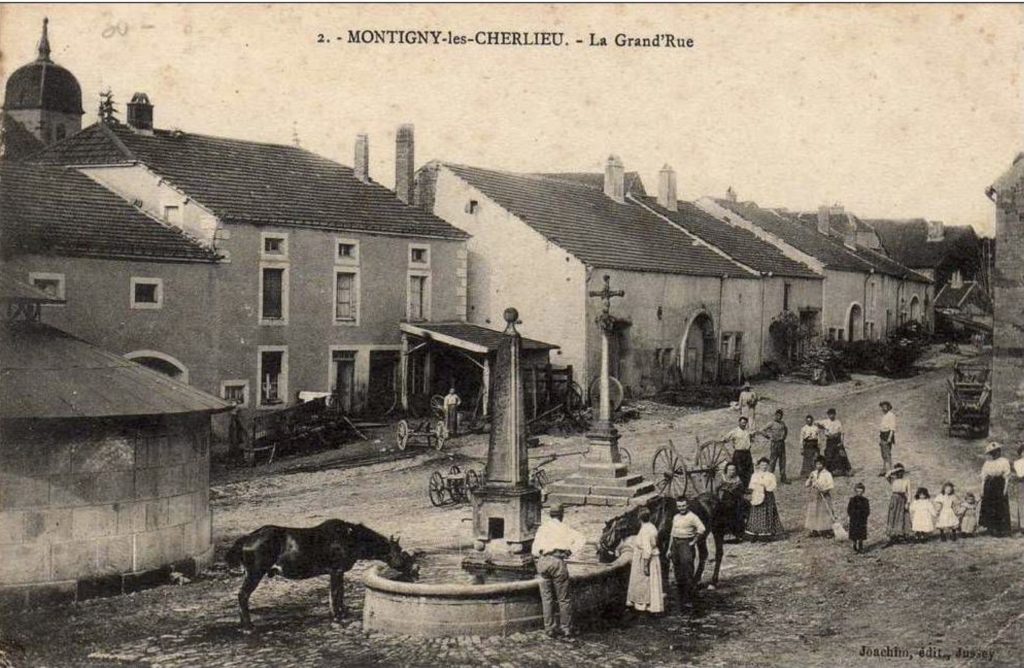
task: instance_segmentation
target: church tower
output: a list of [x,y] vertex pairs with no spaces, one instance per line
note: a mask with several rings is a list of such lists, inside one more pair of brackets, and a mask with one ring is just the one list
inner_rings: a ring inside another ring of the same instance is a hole
[[49,144],[81,131],[83,113],[81,88],[75,76],[68,70],[54,63],[50,57],[51,51],[48,36],[48,19],[44,19],[37,59],[19,68],[12,73],[6,84],[3,112],[8,119],[17,121],[43,143]]

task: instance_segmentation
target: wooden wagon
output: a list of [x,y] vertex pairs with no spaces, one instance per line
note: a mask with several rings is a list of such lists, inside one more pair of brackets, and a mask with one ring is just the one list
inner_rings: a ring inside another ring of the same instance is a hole
[[703,443],[696,439],[696,451],[691,463],[687,463],[682,455],[671,440],[668,445],[657,450],[652,461],[652,478],[657,494],[674,498],[691,497],[704,492],[714,492],[717,478],[724,470],[726,464],[732,460],[733,450],[730,441],[712,440]]
[[290,407],[274,411],[256,413],[248,430],[236,415],[232,426],[233,440],[243,453],[246,464],[254,466],[259,456],[265,456],[267,464],[272,462],[275,456],[284,452],[327,446],[336,447],[353,435],[366,438],[347,417],[331,396],[320,396]]
[[954,365],[952,377],[947,380],[947,419],[949,435],[964,435],[968,436],[987,435],[988,431],[991,404],[990,367],[983,364],[959,362]]

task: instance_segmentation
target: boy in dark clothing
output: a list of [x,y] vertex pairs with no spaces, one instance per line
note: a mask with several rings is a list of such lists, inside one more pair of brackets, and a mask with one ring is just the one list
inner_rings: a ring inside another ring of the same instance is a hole
[[867,523],[870,512],[870,504],[868,499],[864,497],[865,487],[862,483],[857,483],[854,488],[854,495],[849,499],[847,511],[849,518],[849,536],[855,552],[859,553],[863,551],[863,543],[867,536]]

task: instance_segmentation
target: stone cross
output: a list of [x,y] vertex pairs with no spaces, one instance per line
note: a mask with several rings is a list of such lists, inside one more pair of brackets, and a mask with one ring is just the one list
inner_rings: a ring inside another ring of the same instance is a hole
[[589,292],[590,297],[599,297],[604,303],[603,312],[597,317],[597,322],[602,330],[602,348],[600,386],[599,429],[607,430],[611,428],[611,413],[609,367],[609,338],[613,328],[615,319],[610,314],[611,298],[616,297],[624,297],[625,292],[621,290],[613,291],[610,286],[610,275],[603,276],[604,286],[602,290]]
[[609,331],[614,323],[614,319],[610,315],[610,311],[611,299],[615,297],[624,297],[626,293],[622,290],[612,291],[610,285],[610,275],[603,276],[604,286],[602,290],[598,291],[590,291],[588,296],[600,298],[603,302],[603,309],[602,313],[598,318],[598,323],[604,331]]

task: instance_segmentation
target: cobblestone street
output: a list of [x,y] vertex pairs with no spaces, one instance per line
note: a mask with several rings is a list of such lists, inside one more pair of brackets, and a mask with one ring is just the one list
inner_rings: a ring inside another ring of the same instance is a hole
[[[247,636],[239,631],[235,595],[239,577],[225,570],[221,554],[236,537],[263,524],[310,525],[330,516],[362,522],[384,533],[400,533],[403,545],[420,550],[467,549],[469,506],[431,507],[425,490],[430,472],[454,462],[482,469],[484,436],[463,437],[452,455],[425,451],[413,458],[350,469],[276,474],[214,485],[213,504],[217,565],[194,582],[49,610],[37,610],[3,621],[1,640],[13,661],[30,665],[290,666],[323,665],[396,665],[583,666],[606,665],[764,665],[769,654],[773,665],[813,665],[827,653],[831,665],[886,665],[893,660],[861,657],[862,647],[898,646],[914,652],[914,662],[926,665],[1017,665],[1024,646],[1022,540],[986,538],[881,549],[888,491],[877,474],[877,401],[888,397],[896,404],[901,434],[895,457],[910,469],[913,482],[933,488],[950,478],[960,491],[977,490],[982,441],[948,438],[943,422],[945,367],[893,382],[865,377],[827,388],[771,382],[756,388],[769,399],[760,414],[784,407],[791,432],[802,416],[836,405],[849,433],[848,450],[856,471],[853,478],[837,478],[836,498],[844,504],[855,481],[864,481],[872,506],[867,555],[854,555],[846,543],[807,538],[801,529],[805,496],[802,484],[781,486],[777,496],[788,539],[771,545],[727,544],[720,588],[704,592],[699,612],[679,617],[674,599],[665,618],[650,621],[604,620],[573,643],[548,640],[540,632],[493,638],[426,639],[365,634],[361,625],[363,563],[346,577],[347,625],[329,622],[326,579],[265,581],[252,597],[256,632]],[[672,438],[681,448],[731,427],[736,414],[728,409],[700,413],[645,404],[641,418],[622,425],[623,444],[646,475],[655,449]],[[574,508],[565,518],[594,540],[610,509]],[[582,451],[583,437],[547,438],[531,457]],[[555,479],[572,471],[580,458],[566,455],[547,467]],[[991,659],[956,657],[957,650],[995,652]],[[790,444],[790,477],[798,471],[799,461]],[[916,653],[929,647],[941,658],[919,658]]]

